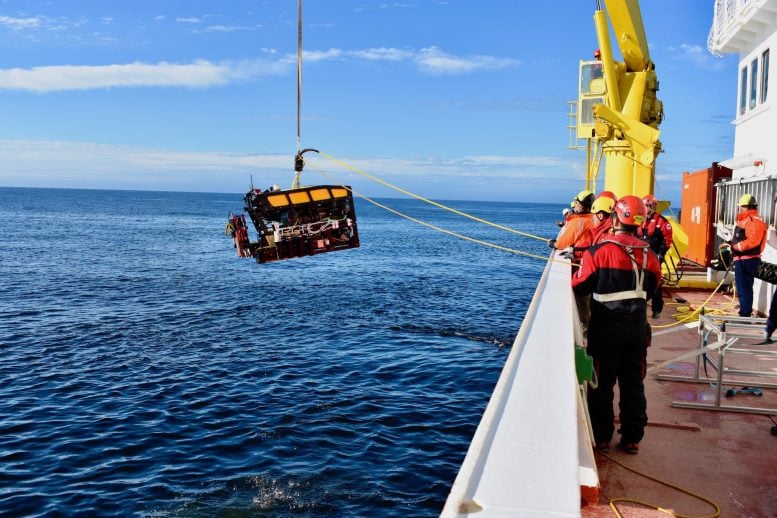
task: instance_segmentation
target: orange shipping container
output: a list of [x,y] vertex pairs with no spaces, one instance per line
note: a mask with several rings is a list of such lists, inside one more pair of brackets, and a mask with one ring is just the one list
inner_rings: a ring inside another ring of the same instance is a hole
[[732,170],[722,166],[714,162],[711,167],[693,172],[684,172],[683,179],[680,224],[688,235],[688,247],[683,255],[685,259],[704,266],[709,266],[711,260],[714,256],[714,248],[715,236],[714,225],[715,192],[714,185],[722,179],[731,178]]

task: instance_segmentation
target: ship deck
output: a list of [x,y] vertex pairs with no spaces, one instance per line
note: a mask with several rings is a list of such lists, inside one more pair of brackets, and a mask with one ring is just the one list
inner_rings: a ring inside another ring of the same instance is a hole
[[[716,409],[718,363],[714,364],[692,357],[668,363],[672,359],[714,344],[718,335],[706,327],[700,334],[698,316],[679,324],[678,319],[704,303],[710,295],[710,290],[687,290],[671,289],[664,292],[666,306],[660,319],[651,319],[653,339],[648,355],[648,373],[645,381],[649,420],[639,453],[635,456],[618,450],[616,433],[610,454],[595,453],[600,485],[599,503],[582,507],[581,514],[585,517],[614,516],[609,503],[617,498],[643,502],[684,516],[703,517],[716,516],[715,506],[691,494],[696,494],[719,506],[721,517],[777,517],[777,437],[770,432],[777,418],[777,344],[755,345],[763,339],[763,325],[755,319],[723,336],[731,342],[724,355],[720,396],[717,404],[726,409]],[[621,500],[614,503],[624,517],[668,516],[666,512],[633,502]],[[720,317],[730,315],[736,320],[736,305],[727,294],[716,293],[707,305],[718,309]],[[762,395],[740,392],[726,397],[727,390],[760,386]],[[720,363],[719,351],[709,351],[708,358]],[[691,408],[677,407],[678,404],[699,405]],[[723,319],[715,316],[719,325]]]

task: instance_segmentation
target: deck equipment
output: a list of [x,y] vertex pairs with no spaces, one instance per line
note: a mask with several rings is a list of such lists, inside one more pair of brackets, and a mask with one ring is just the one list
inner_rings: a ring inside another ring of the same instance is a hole
[[284,190],[277,184],[264,191],[251,185],[244,197],[244,207],[259,236],[253,242],[249,236],[245,215],[229,214],[226,233],[232,237],[238,257],[254,257],[258,263],[263,263],[353,248],[360,247],[352,190],[349,186],[331,185],[301,186],[301,176],[304,166],[304,153],[318,151],[312,148],[302,149],[301,142],[302,44],[302,0],[298,0],[297,98],[297,153],[294,159],[294,178],[290,189]]

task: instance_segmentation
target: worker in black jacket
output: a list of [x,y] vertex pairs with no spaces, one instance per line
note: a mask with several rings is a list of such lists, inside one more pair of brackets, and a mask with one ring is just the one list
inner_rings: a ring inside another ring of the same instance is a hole
[[587,338],[587,350],[593,358],[599,385],[588,392],[588,403],[596,446],[599,451],[608,451],[614,431],[613,389],[617,380],[620,390],[620,448],[629,453],[637,453],[647,420],[646,403],[643,380],[646,372],[646,354],[651,332],[647,321],[647,299],[651,297],[661,281],[660,266],[656,255],[643,240],[636,237],[636,229],[644,222],[646,213],[642,200],[635,196],[624,196],[617,201],[614,208],[616,216],[613,222],[614,233],[584,253],[580,266],[571,283],[576,295],[592,294],[591,313]]
[[[665,255],[672,245],[673,237],[673,230],[669,221],[656,211],[658,200],[654,195],[650,194],[642,198],[646,211],[646,221],[637,229],[637,235],[648,243],[652,251],[656,253],[659,259],[659,264],[663,261]],[[652,318],[658,318],[662,312],[663,306],[663,296],[660,284],[652,298],[651,304],[652,312]]]

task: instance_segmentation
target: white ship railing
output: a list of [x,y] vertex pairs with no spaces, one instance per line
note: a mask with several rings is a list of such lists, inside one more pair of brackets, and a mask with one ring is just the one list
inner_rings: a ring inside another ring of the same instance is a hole
[[574,350],[575,338],[580,332],[570,280],[570,264],[552,258],[546,267],[515,341],[441,514],[445,517],[492,517],[496,516],[571,517],[580,515],[581,487],[598,489],[598,479],[585,412],[576,376]]
[[770,225],[777,229],[777,176],[762,176],[722,182],[715,184],[716,190],[716,209],[715,213],[719,234],[723,234],[730,238],[725,232],[721,232],[723,227],[727,228],[729,233],[736,223],[737,215],[739,211],[738,200],[744,194],[752,194],[758,202],[759,215]]
[[725,46],[753,16],[758,10],[766,4],[769,0],[716,0],[714,6],[714,13],[712,26],[708,36],[707,45],[710,52],[719,57]]

